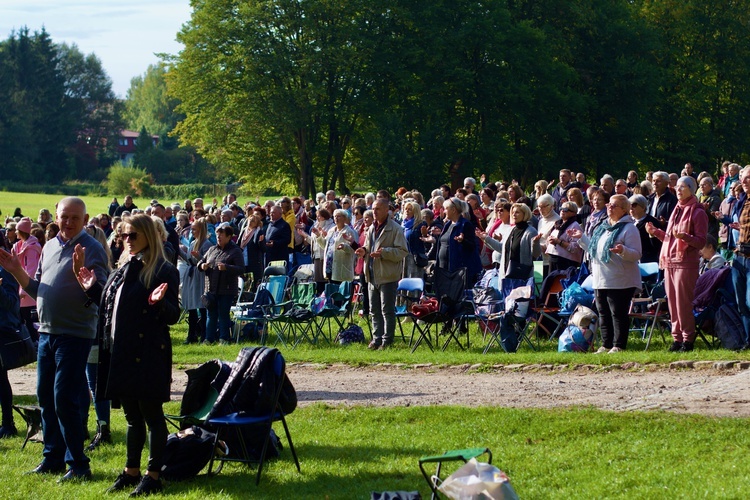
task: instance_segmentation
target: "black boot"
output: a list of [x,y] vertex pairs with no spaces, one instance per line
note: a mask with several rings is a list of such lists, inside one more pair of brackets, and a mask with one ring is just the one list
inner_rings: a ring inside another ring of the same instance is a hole
[[99,422],[97,426],[97,432],[90,444],[87,446],[86,451],[94,451],[97,447],[103,443],[111,444],[112,443],[110,430],[109,425],[103,422]]

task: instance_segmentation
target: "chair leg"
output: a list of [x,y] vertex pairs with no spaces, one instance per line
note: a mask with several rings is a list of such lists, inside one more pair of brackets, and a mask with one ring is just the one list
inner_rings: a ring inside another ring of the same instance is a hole
[[293,456],[298,472],[301,472],[299,461],[293,443],[290,432],[287,425],[285,418],[282,416],[281,420],[284,428],[285,432],[290,448],[290,450]]

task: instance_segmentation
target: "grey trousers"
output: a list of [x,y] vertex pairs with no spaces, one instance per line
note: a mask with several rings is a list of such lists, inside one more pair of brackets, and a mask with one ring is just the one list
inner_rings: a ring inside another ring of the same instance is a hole
[[395,310],[398,282],[391,282],[378,285],[368,283],[368,289],[370,301],[370,314],[372,318],[373,340],[377,343],[391,343],[394,337],[396,322]]

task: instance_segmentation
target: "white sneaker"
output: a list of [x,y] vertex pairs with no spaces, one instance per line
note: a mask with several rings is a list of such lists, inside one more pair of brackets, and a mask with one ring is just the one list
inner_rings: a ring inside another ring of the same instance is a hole
[[623,349],[618,347],[614,347],[608,351],[610,354],[615,353],[622,352],[623,350]]
[[595,352],[595,354],[599,354],[609,352],[609,348],[608,350],[607,348],[602,346]]

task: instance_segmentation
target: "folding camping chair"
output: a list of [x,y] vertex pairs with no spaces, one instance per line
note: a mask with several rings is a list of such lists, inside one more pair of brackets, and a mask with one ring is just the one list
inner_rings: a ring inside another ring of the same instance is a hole
[[[286,415],[282,409],[279,401],[286,376],[285,371],[285,362],[281,353],[275,350],[272,366],[276,390],[268,413],[259,415],[250,415],[240,412],[236,412],[226,415],[208,418],[205,424],[216,429],[216,436],[209,464],[208,475],[212,475],[213,465],[216,460],[222,464],[226,462],[259,463],[256,478],[256,485],[258,485],[268,451],[273,423],[281,420],[286,436],[297,470],[301,472],[300,465],[286,420]],[[216,454],[217,446],[222,436],[233,431],[240,446],[240,457],[235,457],[228,455],[220,456]],[[265,436],[259,459],[251,457],[243,430],[256,428],[261,436]]]
[[[439,302],[438,310],[418,318],[412,315],[414,322],[414,331],[420,335],[412,345],[412,354],[423,341],[433,350],[433,341],[436,348],[439,344],[439,337],[446,334],[448,338],[442,347],[444,351],[453,338],[462,350],[463,348],[456,334],[458,329],[465,293],[466,268],[460,268],[453,272],[437,267],[434,271],[434,279],[433,288],[435,296]],[[434,329],[434,338],[431,336]]]
[[229,376],[229,365],[218,360],[211,360],[195,368],[186,370],[188,380],[183,396],[179,415],[165,414],[165,420],[179,430],[185,429],[194,425],[203,426],[209,414],[217,400],[221,389]]
[[[421,295],[424,293],[424,280],[420,278],[403,278],[398,282],[397,289],[396,321],[403,341],[406,343],[405,335],[403,331],[402,320],[405,318],[412,318],[410,313],[412,305],[420,300]],[[414,331],[414,326],[412,323],[412,334],[409,338],[413,337]]]
[[696,336],[702,339],[709,349],[720,347],[721,343],[714,330],[714,319],[717,312],[725,303],[736,307],[736,299],[729,265],[719,268],[709,269],[699,276],[695,289],[702,292],[693,299],[693,312],[695,319]]
[[[536,349],[529,336],[529,313],[534,314],[529,305],[533,300],[535,288],[534,278],[526,280],[506,279],[501,280],[497,290],[496,299],[491,302],[491,312],[486,317],[486,332],[489,339],[483,351],[484,355],[488,353],[493,344],[497,344],[506,352],[515,352],[524,341],[534,350]],[[515,289],[519,292],[515,300],[509,297]],[[515,336],[515,342],[504,342],[504,340],[511,341],[510,337]],[[481,306],[478,310],[483,313]]]
[[[642,339],[646,341],[646,345],[644,350],[648,350],[656,326],[660,324],[666,326],[667,330],[672,328],[668,311],[667,300],[663,280],[652,287],[647,297],[634,297],[631,302],[629,313],[629,317],[631,322],[630,331],[640,331]],[[664,331],[660,331],[662,341],[666,342]]]
[[[436,482],[441,481],[440,475],[443,462],[461,461],[466,463],[473,458],[476,458],[486,454],[488,458],[487,463],[492,463],[492,453],[489,448],[468,448],[470,449],[450,450],[441,455],[422,457],[419,460],[419,467],[432,492],[431,499],[439,499],[438,486]],[[425,469],[425,464],[436,464],[436,470],[433,475],[429,475]]]
[[567,276],[563,273],[555,273],[548,276],[544,281],[542,288],[545,296],[541,297],[542,303],[532,308],[536,316],[536,324],[533,332],[539,339],[540,333],[540,329],[545,332],[545,338],[553,338],[555,333],[559,328],[561,324],[559,313],[560,309],[558,296],[563,291],[564,287],[562,282]]
[[43,442],[43,434],[41,412],[41,407],[37,405],[13,405],[12,407],[21,417],[27,425],[26,435],[21,449],[23,450],[29,441],[39,442]]
[[290,300],[280,303],[277,308],[280,313],[267,317],[268,328],[274,331],[278,338],[284,338],[295,347],[304,339],[314,343],[314,321],[316,313],[312,308],[316,299],[315,293],[317,285],[313,282],[297,282],[290,287]]
[[237,343],[239,343],[242,325],[250,323],[256,325],[261,332],[260,336],[262,345],[266,342],[268,332],[266,320],[279,312],[279,308],[275,308],[275,304],[281,304],[284,300],[288,279],[285,273],[285,268],[278,266],[269,266],[264,271],[264,278],[259,285],[252,303],[239,303],[231,309],[234,315],[235,329],[234,333]]
[[[346,320],[351,318],[353,282],[342,282],[338,284],[329,283],[325,285],[325,304],[321,311],[316,315],[316,325],[317,327],[313,343],[317,342],[318,337],[321,337],[329,343],[333,342],[338,332],[344,329]],[[334,328],[334,323],[338,328],[335,335],[333,332]]]

